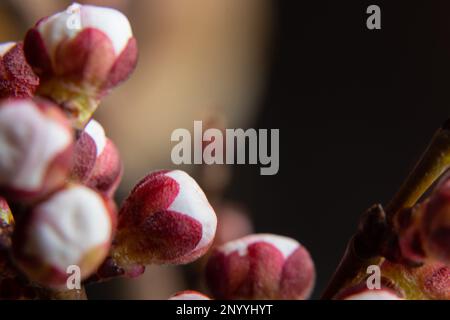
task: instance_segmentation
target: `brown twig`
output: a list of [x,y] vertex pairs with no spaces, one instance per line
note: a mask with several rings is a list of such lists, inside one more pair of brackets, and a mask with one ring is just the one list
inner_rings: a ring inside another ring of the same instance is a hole
[[322,296],[322,299],[331,299],[347,284],[359,274],[364,271],[364,268],[369,264],[379,263],[382,258],[383,246],[389,244],[388,237],[392,236],[392,232],[395,232],[396,227],[394,221],[397,214],[404,209],[414,206],[421,197],[430,187],[446,170],[450,168],[450,120],[448,120],[435,134],[428,147],[414,168],[408,176],[403,184],[384,210],[380,205],[376,205],[371,208],[362,216],[359,230],[351,239],[348,244],[344,255],[336,271]]

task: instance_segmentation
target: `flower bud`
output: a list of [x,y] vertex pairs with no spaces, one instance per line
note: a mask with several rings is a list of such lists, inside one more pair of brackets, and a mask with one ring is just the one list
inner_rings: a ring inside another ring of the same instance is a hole
[[119,212],[119,220],[118,233],[116,238],[115,259],[122,264],[182,264],[192,262],[205,253],[212,243],[216,230],[217,218],[205,195],[193,178],[183,171],[176,170],[172,171],[160,171],[152,173],[139,182],[125,201]]
[[105,200],[101,195],[90,189],[81,185],[69,185],[33,208],[25,218],[17,225],[13,245],[14,257],[18,265],[31,280],[50,287],[59,287],[64,285],[68,276],[66,272],[68,267],[74,265],[80,267],[81,279],[84,279],[96,271],[108,253],[115,223],[115,217],[109,201]]
[[9,257],[9,250],[12,244],[11,238],[14,228],[15,223],[14,218],[8,204],[4,198],[0,196],[0,278],[9,276],[12,272],[12,268]]
[[24,55],[22,43],[9,42],[7,43],[0,44],[0,98],[27,98],[32,97],[39,84],[39,78],[34,73],[32,69],[27,62]]
[[210,298],[203,294],[199,292],[190,290],[188,290],[184,291],[178,292],[171,296],[168,300],[211,300]]
[[347,288],[340,292],[335,298],[335,300],[404,300],[397,293],[390,289],[385,287],[381,287],[380,289],[368,289],[365,283],[362,283],[357,285]]
[[420,218],[426,206],[426,202],[417,205],[411,208],[405,209],[399,212],[395,217],[394,223],[398,232],[396,239],[395,239],[397,243],[393,242],[386,246],[386,251],[390,251],[390,255],[385,252],[384,256],[392,262],[400,263],[411,266],[420,266],[426,259],[426,255],[423,249],[423,245],[419,229],[420,225]]
[[0,248],[8,246],[8,244],[6,240],[11,236],[14,226],[14,218],[12,214],[11,210],[7,202],[4,198],[0,196]]
[[78,137],[74,147],[72,168],[71,169],[71,180],[83,183],[87,181],[91,174],[94,168],[97,158],[97,148],[96,143],[93,137],[85,130],[78,133]]
[[86,128],[86,132],[93,138],[96,144],[96,161],[92,172],[86,184],[90,187],[110,197],[112,197],[120,183],[123,173],[123,168],[119,152],[116,146],[110,139],[106,137],[102,127],[96,120],[91,120]]
[[415,283],[418,288],[430,299],[441,300],[450,300],[450,267],[442,263],[437,262],[433,263],[427,263],[421,267],[412,269],[411,274],[409,278],[415,279]]
[[400,263],[393,263],[385,259],[381,266],[381,273],[383,277],[388,279],[396,285],[390,287],[394,289],[403,297],[408,300],[450,300],[450,268],[443,263],[429,260],[424,262],[422,266],[410,266]]
[[4,198],[0,196],[0,269],[2,268],[3,262],[1,258],[1,252],[8,249],[11,245],[11,238],[13,231],[15,222],[10,208],[8,204]]
[[313,262],[307,250],[296,241],[290,238],[268,234],[256,234],[229,242],[217,248],[212,254],[206,266],[206,280],[215,298],[222,299],[307,299],[311,294],[315,280],[315,271]]
[[423,246],[425,251],[428,256],[434,259],[450,265],[450,178],[437,189],[426,204],[421,217],[420,230],[421,236],[423,240]]
[[57,106],[42,100],[7,100],[0,104],[0,189],[8,196],[19,199],[27,199],[43,195],[56,189],[64,184],[70,170],[73,142],[73,133],[64,115]]
[[41,78],[42,84],[39,89],[39,94],[50,97],[64,107],[68,113],[72,115],[73,124],[80,128],[88,121],[98,104],[98,100],[111,89],[126,79],[134,69],[137,61],[137,45],[128,20],[124,15],[115,9],[86,5],[80,5],[75,3],[63,11],[41,20],[27,33],[24,44],[24,49],[28,60],[35,71]]
[[123,172],[123,168],[119,153],[116,147],[112,141],[106,137],[105,132],[100,123],[92,119],[80,134],[75,146],[74,159],[74,164],[72,170],[72,178],[81,182],[107,196],[112,197],[118,186],[121,180]]

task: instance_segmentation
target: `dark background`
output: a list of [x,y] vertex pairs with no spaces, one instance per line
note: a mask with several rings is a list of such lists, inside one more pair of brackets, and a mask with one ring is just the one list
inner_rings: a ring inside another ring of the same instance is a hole
[[[444,1],[307,1],[273,1],[277,19],[271,70],[260,116],[255,127],[280,129],[280,170],[277,176],[259,176],[259,166],[237,166],[228,196],[247,205],[255,218],[256,231],[278,233],[296,238],[309,249],[315,261],[317,270],[317,283],[314,297],[319,297],[337,265],[347,242],[355,230],[359,215],[372,204],[378,202],[385,204],[395,192],[429,141],[433,133],[447,117],[450,103],[450,5]],[[368,30],[366,26],[366,9],[372,3],[381,7],[381,30]]]

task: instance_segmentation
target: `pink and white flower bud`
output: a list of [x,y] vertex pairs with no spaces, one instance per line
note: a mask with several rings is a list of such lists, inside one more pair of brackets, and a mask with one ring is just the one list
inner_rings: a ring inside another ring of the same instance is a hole
[[[7,202],[4,198],[0,196],[0,250],[9,248],[11,244],[11,237],[13,230],[15,222],[10,208]],[[1,257],[0,259],[0,270],[2,264]]]
[[169,300],[211,300],[209,297],[199,292],[191,290],[185,290],[187,291],[183,291],[175,293],[175,294],[168,299]]
[[94,168],[97,158],[97,149],[96,144],[93,138],[85,131],[80,131],[74,146],[73,156],[73,160],[70,177],[72,181],[81,182],[83,183],[87,181],[91,174]]
[[133,36],[129,21],[122,13],[114,9],[89,5],[80,5],[75,3],[63,11],[41,20],[26,35],[24,47],[27,58],[37,74],[41,77],[42,83],[39,93],[50,97],[62,105],[73,117],[74,124],[80,128],[88,121],[98,104],[98,100],[111,89],[127,79],[136,66],[138,52],[136,40]]
[[335,297],[336,300],[405,300],[392,290],[388,288],[381,287],[381,289],[368,289],[365,283],[350,287],[344,290]]
[[14,230],[15,221],[10,208],[8,204],[4,198],[0,196],[0,278],[8,276],[11,272],[11,266],[9,256],[9,250],[12,244],[11,238]]
[[11,210],[7,202],[4,198],[0,196],[0,236],[2,235],[4,230],[14,225],[14,218],[12,214]]
[[103,127],[96,120],[91,120],[86,128],[86,132],[92,137],[96,145],[96,163],[86,184],[92,188],[106,195],[112,197],[120,183],[123,173],[123,167],[119,152],[113,141],[106,137]]
[[118,232],[116,240],[115,257],[122,264],[182,264],[192,262],[204,254],[212,244],[216,230],[217,220],[215,213],[203,192],[193,178],[183,171],[175,170],[173,171],[160,171],[152,173],[139,182],[125,201],[119,212],[119,219]]
[[39,84],[39,78],[34,73],[32,69],[27,62],[23,51],[23,47],[22,43],[8,42],[6,43],[0,44],[0,98],[29,98],[33,96]]
[[450,266],[450,178],[436,190],[424,207],[424,211],[421,217],[420,230],[421,236],[423,240],[423,247],[427,255],[433,259],[438,260]]
[[109,250],[115,224],[115,214],[109,201],[94,191],[82,185],[69,185],[35,206],[22,222],[18,223],[14,238],[13,246],[14,257],[18,265],[30,279],[43,285],[53,287],[65,286],[68,275],[67,268],[74,265],[80,267],[81,279],[85,279],[97,270],[107,255]]
[[72,169],[72,178],[83,183],[92,188],[110,197],[112,197],[118,186],[121,180],[123,172],[123,167],[119,153],[116,147],[112,141],[106,137],[105,132],[100,123],[92,119],[80,134],[75,146],[74,159],[74,165]]
[[73,141],[73,133],[66,118],[57,106],[42,100],[21,100],[6,100],[0,104],[0,187],[5,195],[19,199],[26,199],[44,195],[63,185],[68,175],[71,164]]
[[215,249],[206,266],[206,280],[215,298],[222,299],[307,299],[311,294],[315,280],[315,270],[313,262],[307,250],[296,241],[290,238],[269,234],[257,234],[244,237],[227,243]]

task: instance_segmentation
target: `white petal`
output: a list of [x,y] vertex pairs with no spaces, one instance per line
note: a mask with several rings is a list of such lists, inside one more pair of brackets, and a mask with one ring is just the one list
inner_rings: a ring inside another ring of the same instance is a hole
[[112,225],[108,211],[102,199],[97,193],[86,187],[82,186],[74,186],[57,193],[48,200],[34,209],[37,214],[30,229],[28,247],[24,250],[31,254],[40,254],[43,260],[53,266],[65,272],[66,268],[71,265],[77,265],[87,252],[97,246],[107,243],[111,236]]
[[123,51],[132,36],[132,30],[129,22],[125,15],[115,9],[88,5],[81,5],[74,3],[64,11],[57,13],[43,21],[38,25],[38,29],[43,39],[51,57],[53,57],[57,47],[64,39],[72,39],[81,31],[87,28],[95,28],[105,33],[111,41],[117,57]]
[[70,145],[72,137],[71,133],[66,127],[54,120],[46,117],[31,101],[18,100],[13,102],[6,102],[0,109],[0,183],[10,185],[16,188],[29,191],[33,191],[39,188],[43,183],[48,166],[60,152],[64,151]]
[[16,42],[8,42],[0,44],[0,56],[2,56],[6,53],[13,47],[16,45]]
[[289,257],[300,245],[298,242],[290,238],[271,234],[258,234],[254,235],[250,235],[227,243],[220,247],[219,250],[226,255],[230,254],[233,252],[237,251],[239,255],[243,256],[247,254],[248,246],[258,242],[264,242],[272,245],[278,249],[282,254],[284,258]]
[[385,290],[369,290],[369,289],[359,293],[357,293],[349,296],[344,299],[346,300],[403,300],[393,293],[390,292]]
[[193,292],[189,292],[191,293],[185,293],[177,294],[168,299],[170,300],[210,300],[209,298],[201,294]]
[[169,209],[189,216],[201,223],[203,233],[200,241],[194,250],[205,247],[211,243],[215,235],[217,224],[217,218],[215,213],[208,201],[204,193],[193,178],[183,171],[177,170],[166,173],[166,175],[178,182],[180,188],[179,193],[169,208]]
[[94,141],[96,145],[97,153],[97,157],[102,153],[105,147],[107,141],[104,129],[100,123],[93,119],[92,118],[85,128],[85,132],[89,134],[89,135]]

